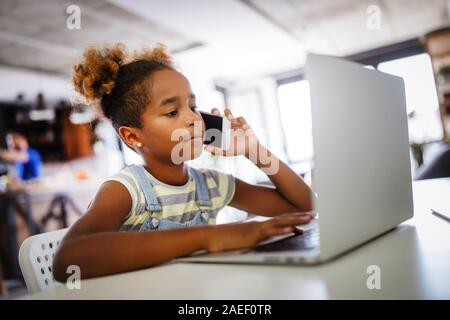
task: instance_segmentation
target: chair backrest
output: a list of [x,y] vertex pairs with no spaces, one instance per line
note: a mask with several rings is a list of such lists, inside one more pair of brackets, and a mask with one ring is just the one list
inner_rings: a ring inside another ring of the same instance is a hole
[[50,289],[61,285],[61,283],[55,281],[53,275],[52,264],[56,250],[68,229],[67,228],[31,236],[22,243],[19,252],[19,263],[28,291],[30,294]]
[[416,175],[414,179],[417,180],[432,179],[446,177],[450,177],[450,144],[442,144],[439,151],[430,162],[423,165],[417,170]]

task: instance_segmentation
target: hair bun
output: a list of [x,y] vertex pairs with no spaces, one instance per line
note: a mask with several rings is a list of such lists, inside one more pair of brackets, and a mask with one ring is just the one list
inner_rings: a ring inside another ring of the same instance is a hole
[[157,43],[154,48],[145,47],[138,51],[134,52],[133,60],[136,61],[142,60],[149,61],[163,65],[173,67],[173,63],[172,58],[168,51],[167,46],[162,43]]
[[90,47],[86,49],[83,55],[81,63],[74,66],[74,71],[72,80],[76,91],[82,95],[88,102],[99,100],[104,94],[110,94],[114,87],[119,71],[120,66],[124,64],[127,57],[127,53],[125,47],[122,43],[118,43],[113,46],[100,49],[94,47]]

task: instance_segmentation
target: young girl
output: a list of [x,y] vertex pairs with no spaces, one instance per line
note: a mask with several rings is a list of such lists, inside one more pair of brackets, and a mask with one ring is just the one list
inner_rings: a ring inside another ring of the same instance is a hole
[[[75,265],[80,267],[82,278],[94,277],[152,266],[200,250],[212,252],[250,248],[268,237],[297,232],[296,225],[308,223],[313,217],[311,210],[311,191],[301,178],[260,144],[250,127],[242,117],[234,118],[229,109],[225,109],[225,114],[232,123],[233,140],[228,151],[207,146],[208,152],[223,156],[245,156],[261,169],[269,165],[251,154],[256,150],[261,154],[269,154],[272,164],[277,162],[278,170],[268,176],[277,188],[248,184],[230,175],[214,170],[199,170],[188,167],[183,161],[173,161],[172,149],[179,143],[192,147],[189,153],[182,149],[182,159],[187,160],[199,157],[203,149],[204,122],[197,109],[194,94],[187,79],[175,69],[163,45],[130,55],[120,43],[103,49],[89,48],[85,51],[81,63],[74,67],[73,81],[75,89],[90,103],[99,103],[105,116],[109,118],[123,141],[144,158],[145,166],[128,166],[102,184],[87,212],[72,226],[61,243],[54,260],[54,275],[56,280],[64,282],[69,275],[66,271],[68,266]],[[252,213],[275,218],[260,222],[253,222],[215,225],[215,218],[218,211],[228,205]],[[189,133],[180,141],[172,141],[172,132],[182,129]],[[212,109],[213,114],[221,115],[217,109]],[[200,134],[193,128],[201,128]]]

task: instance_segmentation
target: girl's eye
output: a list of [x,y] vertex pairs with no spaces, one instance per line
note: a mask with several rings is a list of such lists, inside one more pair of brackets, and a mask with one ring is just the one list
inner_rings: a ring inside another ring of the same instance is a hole
[[176,116],[177,112],[175,109],[174,111],[172,111],[166,114],[167,116],[171,117]]
[[193,106],[192,108],[191,106],[191,110],[195,111],[193,112],[197,111],[198,106],[197,108],[197,106]]

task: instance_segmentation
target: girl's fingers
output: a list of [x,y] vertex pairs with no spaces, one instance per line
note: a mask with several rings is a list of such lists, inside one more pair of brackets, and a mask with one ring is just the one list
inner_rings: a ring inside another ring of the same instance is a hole
[[294,233],[299,235],[304,233],[304,230],[302,228],[294,227],[293,230],[294,228]]
[[310,219],[314,217],[313,215],[303,212],[299,212],[297,213],[293,213],[285,214],[277,216],[276,216],[272,219],[279,219],[279,220],[297,218],[306,218]]
[[226,108],[224,109],[224,113],[228,120],[229,119],[230,121],[234,119],[234,118],[230,109]]
[[294,226],[300,224],[306,224],[311,221],[311,217],[307,216],[295,216],[291,217],[275,218],[271,220],[268,221],[275,226]]
[[220,111],[216,108],[212,108],[211,113],[215,115],[220,115]]
[[296,233],[300,231],[296,231],[293,229],[297,229],[297,228],[290,226],[286,226],[288,227],[281,227],[267,228],[269,229],[265,230],[264,235],[267,237],[282,235],[290,234],[291,233]]
[[312,211],[308,211],[310,212],[301,212],[285,213],[278,216],[276,217],[282,217],[299,216],[308,216],[312,218],[314,218],[316,217],[316,213]]
[[231,122],[231,128],[238,128],[247,129],[249,127],[244,118],[242,117],[238,117],[240,118],[235,118],[229,122]]
[[277,216],[275,217],[282,217],[299,216],[303,216],[307,213],[305,212],[290,212],[288,213],[284,213]]
[[243,127],[245,130],[248,127],[246,122],[245,118],[241,116],[242,117],[239,117],[236,119],[242,128]]
[[226,151],[222,149],[209,145],[206,145],[204,149],[209,152],[215,155],[220,155],[224,156],[226,155]]
[[312,218],[310,219],[315,219],[316,217],[316,213],[312,212],[310,212],[306,214],[308,215]]
[[293,215],[298,216],[306,216],[315,217],[315,213],[313,212],[297,212],[293,213]]
[[246,122],[245,118],[243,117],[234,118],[234,117],[230,109],[226,108],[224,110],[224,114],[227,119],[230,120],[231,124],[231,128],[241,128],[246,129],[248,128],[248,124]]
[[233,129],[237,129],[241,128],[244,129],[244,127],[241,123],[234,120],[232,121],[231,122],[231,128]]

